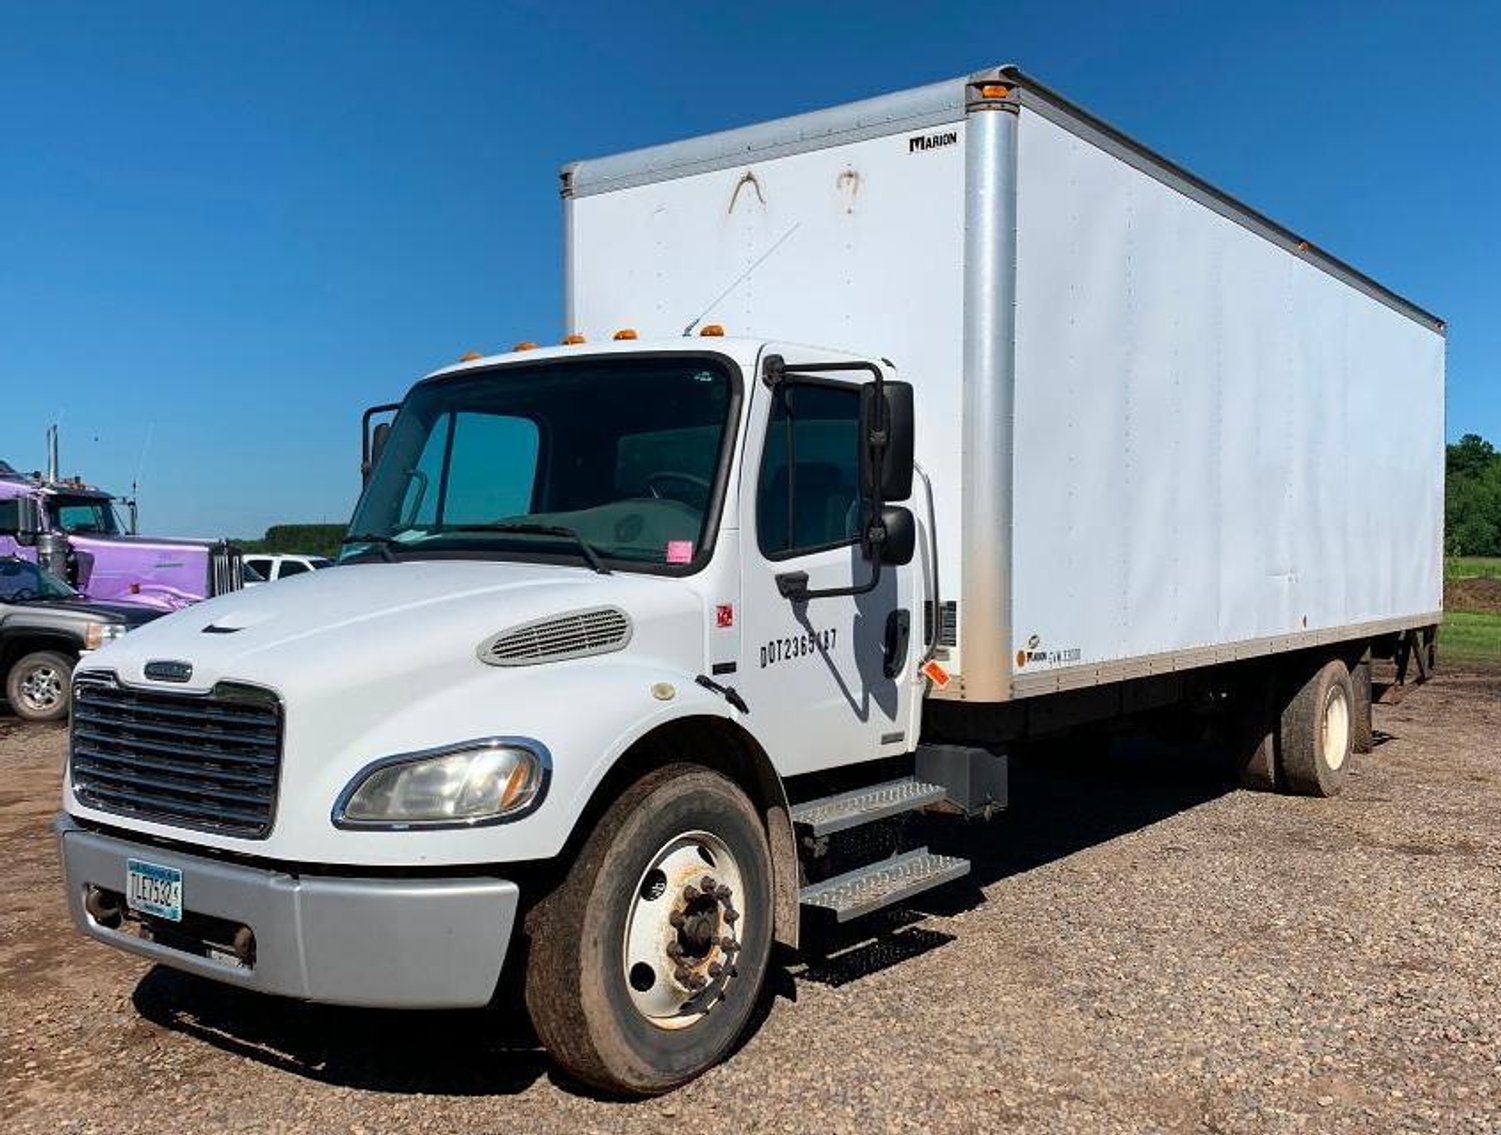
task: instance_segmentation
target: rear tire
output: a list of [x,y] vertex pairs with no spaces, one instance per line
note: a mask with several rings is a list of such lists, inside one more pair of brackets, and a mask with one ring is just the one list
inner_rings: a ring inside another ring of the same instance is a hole
[[1354,752],[1364,754],[1372,752],[1374,748],[1374,732],[1372,714],[1372,684],[1370,659],[1366,657],[1351,670],[1351,679],[1354,696],[1353,743]]
[[747,795],[726,777],[697,765],[677,764],[651,772],[626,789],[595,826],[563,880],[529,912],[525,1000],[535,1030],[556,1063],[571,1076],[608,1092],[650,1096],[670,1090],[706,1071],[732,1050],[756,1007],[768,965],[773,917],[770,856],[763,824]]
[[36,651],[23,656],[11,667],[6,679],[6,698],[17,717],[34,722],[51,722],[65,718],[69,709],[71,676],[75,661],[66,655],[52,651]]
[[1279,732],[1279,761],[1284,783],[1289,792],[1301,795],[1328,797],[1338,794],[1347,778],[1353,754],[1355,731],[1356,700],[1349,670],[1343,661],[1335,658],[1322,665],[1294,693],[1283,710]]

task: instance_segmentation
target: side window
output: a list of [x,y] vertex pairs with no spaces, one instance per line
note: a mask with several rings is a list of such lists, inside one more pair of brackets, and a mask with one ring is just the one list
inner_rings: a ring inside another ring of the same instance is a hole
[[453,437],[451,455],[446,469],[437,520],[440,525],[487,524],[531,513],[541,438],[536,423],[528,418],[485,413],[460,412],[450,422]]
[[294,575],[304,573],[310,570],[307,565],[297,560],[283,559],[279,564],[278,579],[285,578]]
[[452,421],[452,415],[445,415],[432,429],[422,453],[414,466],[403,471],[406,478],[406,487],[397,524],[403,527],[416,527],[431,528],[436,522],[439,509],[439,491]]
[[760,549],[767,557],[778,558],[850,542],[857,536],[862,517],[859,484],[859,392],[857,388],[788,383],[776,390],[758,481],[757,533]]
[[244,557],[244,565],[252,570],[263,580],[269,579],[271,575],[269,559],[258,557]]

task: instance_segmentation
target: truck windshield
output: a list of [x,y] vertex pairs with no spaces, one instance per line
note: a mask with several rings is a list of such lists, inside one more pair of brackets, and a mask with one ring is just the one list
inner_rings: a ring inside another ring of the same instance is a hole
[[594,561],[625,570],[688,569],[702,562],[720,489],[720,475],[738,397],[727,363],[715,357],[669,355],[649,358],[605,357],[507,366],[423,382],[407,397],[354,517],[343,560],[375,555],[403,558],[463,555],[490,558]]
[[50,497],[48,505],[55,527],[69,534],[89,534],[118,535],[120,530],[109,498],[99,497],[71,496],[59,494]]

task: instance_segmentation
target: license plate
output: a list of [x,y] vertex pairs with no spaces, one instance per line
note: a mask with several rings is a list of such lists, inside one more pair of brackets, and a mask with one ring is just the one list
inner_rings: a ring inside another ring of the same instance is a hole
[[126,878],[126,903],[130,909],[179,923],[182,918],[182,874],[181,870],[128,858]]

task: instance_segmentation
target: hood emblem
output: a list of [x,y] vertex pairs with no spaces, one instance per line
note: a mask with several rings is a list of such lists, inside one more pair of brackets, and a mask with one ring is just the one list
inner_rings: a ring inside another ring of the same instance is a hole
[[144,668],[145,677],[150,680],[183,683],[191,679],[194,670],[190,662],[175,660],[154,660],[147,663]]

